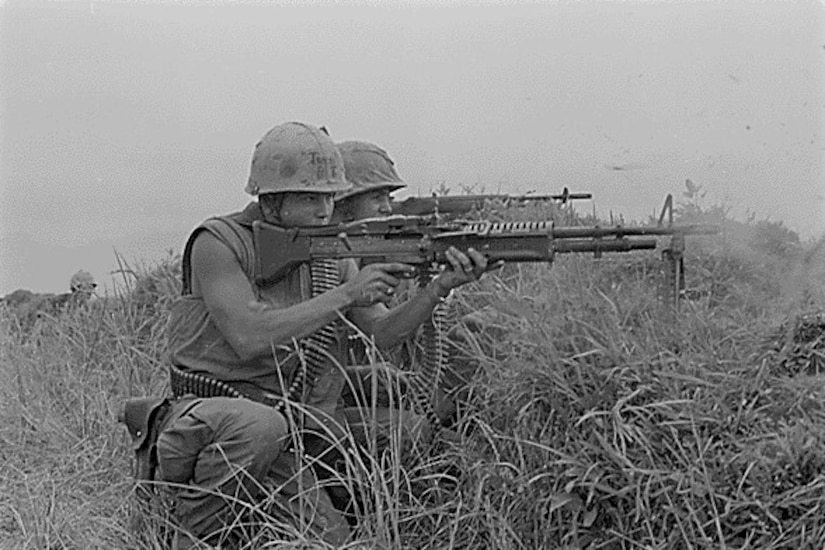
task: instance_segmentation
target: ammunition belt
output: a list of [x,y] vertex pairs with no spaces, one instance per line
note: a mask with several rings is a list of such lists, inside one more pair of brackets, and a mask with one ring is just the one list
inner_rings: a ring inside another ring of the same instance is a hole
[[219,380],[203,375],[184,371],[174,365],[170,365],[170,378],[172,393],[175,398],[179,398],[187,394],[191,394],[196,396],[205,398],[210,397],[243,397],[243,394],[228,384]]
[[282,397],[263,390],[250,383],[237,382],[233,383],[218,380],[206,375],[187,372],[174,365],[170,365],[170,378],[173,397],[177,399],[185,395],[193,395],[200,398],[220,397],[245,398],[274,408],[282,414],[287,401]]
[[[441,378],[449,358],[446,346],[445,335],[445,326],[448,313],[448,305],[440,302],[434,309],[430,318],[426,320],[422,326],[422,337],[424,348],[420,371],[410,378],[413,388],[415,403],[432,428],[432,438],[443,427],[442,422],[435,410],[435,400],[436,392],[441,385]],[[433,268],[419,271],[417,281],[421,289],[425,288],[433,279],[437,271]]]
[[[289,398],[296,401],[303,401],[304,394],[310,392],[314,382],[327,366],[327,354],[336,341],[336,328],[339,323],[335,321],[318,330],[301,341],[301,347],[304,355],[303,372],[297,372],[287,392]],[[329,259],[313,260],[310,264],[311,294],[313,298],[322,294],[337,286],[339,279],[338,261]]]

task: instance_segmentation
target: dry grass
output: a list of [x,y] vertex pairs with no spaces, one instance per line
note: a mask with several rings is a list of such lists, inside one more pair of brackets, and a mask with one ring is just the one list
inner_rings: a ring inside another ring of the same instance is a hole
[[[364,504],[358,537],[376,548],[532,549],[537,548],[633,549],[695,548],[810,549],[825,547],[825,378],[813,371],[789,374],[777,367],[778,357],[766,351],[764,340],[790,313],[823,306],[820,251],[810,245],[797,270],[777,270],[770,257],[715,239],[689,239],[689,285],[702,291],[676,318],[657,298],[657,254],[640,253],[598,260],[568,256],[550,265],[511,265],[459,294],[459,311],[486,310],[486,323],[464,337],[459,362],[478,371],[467,392],[464,414],[455,427],[459,437],[412,461],[395,450],[381,457],[349,459],[347,482]],[[41,324],[28,339],[19,337],[7,312],[2,314],[0,339],[0,451],[0,549],[163,548],[164,534],[158,522],[135,510],[128,438],[114,417],[122,399],[166,392],[163,327],[169,302],[177,289],[175,262],[170,261],[136,270],[134,284],[120,295]],[[263,533],[248,548],[323,548],[322,544],[273,520],[271,533],[288,534],[291,542],[267,543]],[[795,281],[777,274],[797,273]]]

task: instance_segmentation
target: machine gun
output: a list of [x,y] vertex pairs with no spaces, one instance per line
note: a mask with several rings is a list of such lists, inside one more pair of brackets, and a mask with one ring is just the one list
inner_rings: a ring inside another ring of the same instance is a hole
[[401,262],[427,270],[434,264],[447,264],[446,251],[451,245],[463,250],[473,248],[480,252],[491,262],[552,262],[556,253],[591,252],[598,256],[604,252],[621,252],[656,248],[656,239],[630,239],[634,235],[646,235],[642,228],[554,228],[552,222],[475,222],[439,223],[430,217],[392,216],[385,218],[366,219],[337,226],[285,228],[259,221],[252,223],[259,260],[257,283],[263,286],[276,282],[300,264],[320,259],[360,258],[366,264],[380,262]]
[[552,222],[440,222],[431,217],[391,216],[386,218],[367,219],[336,226],[286,228],[260,221],[253,222],[254,239],[259,259],[256,277],[258,285],[266,286],[278,281],[300,264],[319,259],[361,258],[364,263],[385,262],[402,262],[427,270],[434,264],[447,264],[446,251],[451,245],[463,250],[473,247],[491,262],[553,262],[556,253],[592,253],[597,257],[606,252],[625,252],[644,249],[656,249],[656,236],[669,235],[683,239],[685,234],[707,234],[716,232],[717,228],[702,226],[598,227],[555,227]]
[[395,215],[418,216],[436,214],[457,215],[483,209],[485,205],[500,203],[505,206],[522,205],[532,202],[546,202],[550,201],[559,206],[566,205],[569,201],[591,199],[593,194],[587,193],[570,193],[566,186],[561,194],[549,195],[523,195],[519,196],[499,194],[463,195],[439,196],[435,194],[431,197],[411,197],[399,202],[391,202],[392,211]]
[[554,223],[545,221],[519,222],[455,221],[446,223],[435,216],[412,216],[396,215],[385,218],[366,219],[336,226],[285,228],[259,221],[253,223],[254,238],[259,260],[255,282],[261,285],[267,285],[277,281],[300,264],[317,259],[361,258],[364,264],[378,262],[400,262],[417,266],[422,272],[435,264],[447,263],[445,252],[451,245],[463,250],[471,247],[485,255],[489,262],[553,262],[556,253],[591,253],[598,258],[605,252],[623,252],[657,248],[657,237],[669,236],[670,240],[662,250],[662,257],[666,264],[665,298],[677,311],[685,288],[684,255],[686,235],[719,233],[719,227],[706,225],[673,225],[673,195],[668,195],[657,224],[646,226],[583,226],[555,227]]

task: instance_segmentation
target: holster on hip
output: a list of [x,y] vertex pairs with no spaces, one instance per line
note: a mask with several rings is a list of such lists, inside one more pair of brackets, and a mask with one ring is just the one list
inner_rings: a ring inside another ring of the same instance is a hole
[[156,445],[157,440],[164,418],[169,410],[171,402],[168,397],[146,397],[126,401],[118,416],[118,421],[126,425],[132,440],[132,448],[135,454],[134,476],[138,482],[153,481],[158,463]]

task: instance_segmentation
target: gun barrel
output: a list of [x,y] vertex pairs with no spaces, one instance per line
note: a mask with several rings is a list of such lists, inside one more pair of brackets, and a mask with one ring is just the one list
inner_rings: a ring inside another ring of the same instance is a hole
[[626,252],[634,250],[654,249],[658,246],[656,239],[628,239],[624,238],[612,239],[607,239],[582,238],[578,239],[560,239],[554,240],[553,245],[556,253],[577,253],[592,252],[598,255],[602,252]]
[[588,200],[592,198],[592,193],[571,193],[567,196],[561,195],[553,195],[552,198],[556,200]]
[[562,227],[554,229],[554,237],[558,239],[568,239],[602,237],[647,236],[656,236],[680,234],[715,234],[720,232],[720,228],[713,225],[696,225],[672,226],[624,227],[620,226],[604,227],[595,226],[585,227]]

